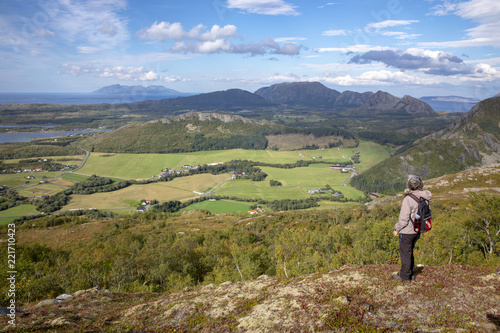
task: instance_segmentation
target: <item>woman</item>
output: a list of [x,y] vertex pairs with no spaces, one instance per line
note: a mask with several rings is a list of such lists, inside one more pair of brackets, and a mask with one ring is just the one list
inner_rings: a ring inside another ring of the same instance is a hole
[[[418,209],[418,202],[409,196],[407,194],[403,200],[398,222],[395,225],[394,236],[399,236],[399,247],[401,262],[401,267],[400,272],[391,276],[395,280],[409,282],[413,279],[414,269],[414,257],[413,252],[416,242],[420,237],[420,233],[415,231],[412,220]],[[423,190],[423,180],[418,176],[414,175],[410,175],[407,182],[407,186],[409,191],[419,198],[421,197],[429,201],[432,197],[431,191]]]

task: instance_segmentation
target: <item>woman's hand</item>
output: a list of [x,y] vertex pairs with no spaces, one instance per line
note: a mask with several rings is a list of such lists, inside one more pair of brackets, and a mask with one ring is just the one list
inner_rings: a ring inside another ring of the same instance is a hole
[[398,232],[394,230],[393,232],[394,236],[398,236]]

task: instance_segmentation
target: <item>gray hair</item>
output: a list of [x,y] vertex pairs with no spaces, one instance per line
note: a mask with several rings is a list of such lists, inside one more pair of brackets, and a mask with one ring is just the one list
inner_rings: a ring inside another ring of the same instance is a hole
[[419,176],[415,175],[410,175],[408,178],[407,182],[407,186],[410,191],[418,190],[422,190],[423,188],[423,182],[421,178]]

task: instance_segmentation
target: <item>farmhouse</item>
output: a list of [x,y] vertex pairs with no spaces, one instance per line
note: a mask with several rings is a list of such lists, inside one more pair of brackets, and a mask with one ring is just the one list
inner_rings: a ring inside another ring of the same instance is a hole
[[373,193],[369,193],[368,195],[374,198],[379,198],[379,195],[377,195]]
[[332,197],[342,197],[343,196],[341,192],[336,192],[332,194]]
[[347,170],[344,172],[349,172],[347,171],[352,170],[356,169],[352,166],[348,166],[345,164],[341,164],[339,165],[330,165],[329,169],[334,169]]
[[240,178],[245,176],[245,172],[241,171],[233,171],[235,172],[231,172],[232,178],[233,179],[235,179]]
[[309,190],[308,193],[310,194],[314,194],[321,193],[322,191],[318,189],[312,189],[314,190]]

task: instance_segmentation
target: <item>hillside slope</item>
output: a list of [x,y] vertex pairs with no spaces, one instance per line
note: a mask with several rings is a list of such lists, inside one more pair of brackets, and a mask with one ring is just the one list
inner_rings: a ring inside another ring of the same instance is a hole
[[280,125],[264,125],[246,118],[238,116],[213,113],[189,112],[178,116],[151,121],[143,124],[128,125],[120,128],[82,141],[81,145],[87,149],[100,152],[161,153],[240,148],[249,149],[265,149],[267,142],[264,133],[271,128],[276,128]]
[[461,171],[472,167],[489,166],[500,162],[500,98],[496,97],[479,102],[463,117],[445,129],[418,140],[409,148],[404,151],[377,165],[359,177],[353,179],[352,184],[358,188],[370,191],[391,192],[401,190],[404,186],[405,177],[409,174],[415,173],[425,178],[431,178]]
[[[391,280],[390,275],[398,270],[398,266],[383,265],[379,266],[346,266],[332,272],[287,279],[265,276],[245,282],[226,282],[218,285],[212,284],[167,294],[147,293],[128,294],[94,289],[76,292],[75,296],[63,301],[46,301],[36,306],[25,309],[17,318],[17,328],[32,332],[121,331],[138,332],[292,332],[333,332],[342,331],[363,332],[372,331],[395,332],[428,332],[458,330],[481,332],[492,332],[500,330],[500,277],[491,270],[459,266],[421,267],[421,272],[413,283],[405,284]],[[10,331],[8,326],[3,332]]]

